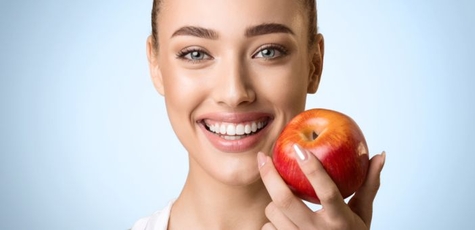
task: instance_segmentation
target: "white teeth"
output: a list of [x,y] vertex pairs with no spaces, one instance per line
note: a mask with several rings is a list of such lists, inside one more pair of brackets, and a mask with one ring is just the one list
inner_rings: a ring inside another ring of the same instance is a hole
[[222,124],[220,127],[220,133],[222,134],[226,134],[226,125]]
[[252,130],[251,129],[251,125],[247,124],[246,123],[244,130],[245,128],[245,133],[248,134],[250,134]]
[[256,132],[257,130],[257,125],[254,121],[251,126],[251,130],[252,132]]
[[239,123],[236,127],[236,134],[239,135],[244,135],[245,131],[244,133],[244,125],[240,124]]
[[211,132],[223,135],[224,138],[228,140],[235,140],[240,138],[244,135],[248,135],[254,133],[263,128],[264,128],[267,123],[268,122],[264,122],[260,121],[262,122],[255,122],[235,124],[229,123],[224,123],[218,124],[220,123],[210,124],[206,123],[206,125]]
[[232,135],[232,136],[236,134],[236,126],[231,124],[230,123],[227,127],[227,131],[226,134],[228,135]]

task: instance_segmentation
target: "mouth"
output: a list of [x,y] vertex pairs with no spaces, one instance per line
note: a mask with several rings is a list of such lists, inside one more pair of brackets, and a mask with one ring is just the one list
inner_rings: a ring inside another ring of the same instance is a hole
[[270,119],[269,117],[265,117],[257,120],[237,123],[223,122],[215,121],[206,119],[201,121],[207,131],[226,140],[230,140],[231,141],[236,140],[240,140],[244,138],[258,134],[262,130],[269,124]]

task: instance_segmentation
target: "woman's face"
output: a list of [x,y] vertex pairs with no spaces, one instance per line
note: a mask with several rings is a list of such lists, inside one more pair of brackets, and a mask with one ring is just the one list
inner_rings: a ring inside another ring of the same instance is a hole
[[306,15],[299,1],[281,0],[234,0],[230,1],[214,0],[163,0],[158,18],[158,49],[154,54],[149,38],[149,58],[152,78],[157,89],[165,98],[169,118],[176,134],[189,153],[190,161],[190,176],[217,180],[226,184],[241,185],[253,183],[259,179],[256,157],[258,150],[270,154],[275,140],[287,122],[298,113],[304,110],[307,92],[314,92],[318,85],[321,56],[318,52],[318,47],[309,51]]

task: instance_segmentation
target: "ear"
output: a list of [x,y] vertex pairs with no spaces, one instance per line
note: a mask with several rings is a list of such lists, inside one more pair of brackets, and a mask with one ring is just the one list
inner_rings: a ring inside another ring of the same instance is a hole
[[312,45],[310,56],[310,62],[309,80],[307,89],[307,93],[311,94],[316,93],[317,90],[319,85],[322,73],[323,68],[324,50],[324,39],[322,35],[323,34],[317,34],[315,38],[315,44]]
[[147,39],[146,46],[147,56],[149,65],[149,69],[150,73],[154,86],[159,93],[163,96],[164,94],[163,81],[159,64],[158,59],[158,47],[155,47],[154,44],[152,36],[150,35]]

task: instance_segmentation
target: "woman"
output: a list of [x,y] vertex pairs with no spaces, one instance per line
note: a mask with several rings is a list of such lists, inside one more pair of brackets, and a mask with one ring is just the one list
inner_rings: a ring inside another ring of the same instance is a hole
[[372,158],[367,181],[347,205],[344,201],[336,187],[313,155],[296,147],[302,156],[300,164],[321,199],[323,209],[313,212],[299,199],[293,195],[277,173],[269,156],[274,142],[286,123],[293,117],[304,110],[307,94],[316,92],[322,72],[324,44],[322,35],[316,32],[316,17],[315,2],[308,0],[225,0],[155,0],[152,16],[152,34],[147,41],[147,51],[151,75],[157,91],[164,96],[169,118],[176,135],[189,153],[189,172],[181,194],[165,209],[139,221],[134,225],[133,230],[144,229],[361,229],[369,229],[372,215],[372,203],[379,186],[379,177],[384,161],[384,155],[378,155]]

